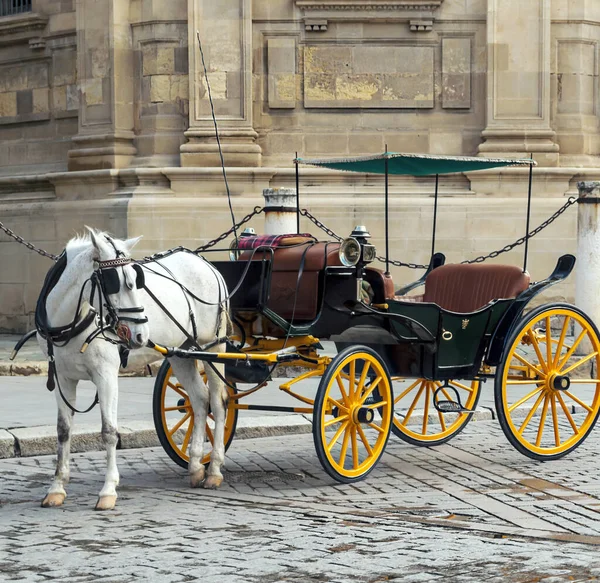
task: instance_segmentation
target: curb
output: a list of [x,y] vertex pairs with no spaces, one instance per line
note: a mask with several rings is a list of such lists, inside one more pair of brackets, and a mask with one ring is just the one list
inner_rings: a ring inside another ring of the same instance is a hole
[[[49,455],[56,455],[56,428],[53,424],[35,427],[0,429],[0,459]],[[252,439],[285,435],[311,433],[312,423],[309,416],[295,414],[239,418],[234,439]],[[161,447],[152,421],[123,421],[119,429],[119,440],[117,449],[131,449],[151,447]],[[71,452],[76,453],[105,450],[97,425],[75,424],[72,435]],[[494,419],[491,410],[484,408],[478,408],[471,421],[488,421]],[[409,425],[422,425],[422,415],[415,412]]]

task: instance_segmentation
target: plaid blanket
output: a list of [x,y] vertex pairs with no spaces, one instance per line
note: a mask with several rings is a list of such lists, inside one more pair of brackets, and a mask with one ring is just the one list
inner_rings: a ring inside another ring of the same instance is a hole
[[248,236],[240,237],[238,240],[238,250],[249,250],[264,246],[269,247],[274,247],[287,246],[317,241],[311,234],[285,234],[283,235],[266,235]]

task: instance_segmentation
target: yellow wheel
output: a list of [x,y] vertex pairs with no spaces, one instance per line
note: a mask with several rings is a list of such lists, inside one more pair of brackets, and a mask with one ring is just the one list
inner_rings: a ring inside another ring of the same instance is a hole
[[339,482],[350,483],[363,479],[375,466],[384,451],[389,435],[393,414],[393,394],[391,380],[386,366],[377,353],[370,348],[362,346],[351,346],[341,352],[332,360],[320,382],[315,400],[313,418],[313,436],[317,454],[325,471]]
[[424,379],[409,379],[400,386],[396,385],[396,393],[400,393],[395,399],[392,430],[396,436],[413,445],[422,446],[434,446],[447,442],[463,430],[473,415],[465,413],[443,413],[434,407],[434,396],[437,390],[441,388],[437,397],[438,401],[448,401],[457,402],[457,394],[463,407],[472,410],[477,406],[480,392],[480,386],[478,381],[447,381],[451,389],[445,388],[443,381],[431,381]]
[[568,304],[553,304],[542,306],[526,315],[519,323],[506,344],[505,357],[496,374],[495,389],[496,410],[502,429],[513,446],[524,455],[537,460],[555,459],[564,456],[583,442],[595,424],[600,411],[600,341],[597,328],[581,310]]
[[[183,468],[188,468],[189,456],[188,449],[194,426],[194,415],[187,391],[175,378],[169,362],[165,360],[160,369],[155,382],[153,397],[153,409],[154,423],[160,443],[170,458]],[[234,436],[237,422],[238,411],[235,407],[235,400],[230,398],[226,412],[225,427],[225,450],[226,452]],[[212,451],[214,420],[209,408],[209,413],[206,428],[206,439],[205,450],[209,449],[201,462],[208,465]],[[226,387],[230,396],[235,395],[235,389]],[[203,378],[206,382],[206,377],[202,371]]]

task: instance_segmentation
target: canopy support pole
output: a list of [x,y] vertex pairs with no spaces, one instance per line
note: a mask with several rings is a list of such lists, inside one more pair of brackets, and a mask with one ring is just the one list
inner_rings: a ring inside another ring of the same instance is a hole
[[295,170],[296,192],[296,216],[297,230],[297,234],[300,234],[300,216],[299,193],[299,169],[298,156],[298,152],[296,152],[295,163]]
[[530,223],[531,206],[532,196],[532,186],[533,164],[533,155],[531,155],[532,162],[529,166],[529,179],[528,192],[527,213],[524,254],[524,261],[523,272],[526,272],[527,268],[528,252],[529,237]]
[[436,237],[437,215],[438,202],[439,184],[439,174],[436,174],[435,188],[434,203],[433,230],[432,237],[432,247],[431,256],[433,257],[435,250]]
[[387,143],[385,149],[386,150],[384,163],[385,167],[385,240],[386,250],[385,254],[386,258],[386,268],[385,275],[389,275],[389,207],[389,180],[387,147]]

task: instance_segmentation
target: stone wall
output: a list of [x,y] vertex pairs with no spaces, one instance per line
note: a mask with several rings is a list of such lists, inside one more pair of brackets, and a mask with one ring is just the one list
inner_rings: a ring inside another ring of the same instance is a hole
[[[145,235],[137,251],[141,255],[180,244],[196,247],[230,228],[230,220],[203,65],[196,34],[199,30],[237,219],[262,203],[262,188],[294,185],[293,156],[357,155],[392,150],[447,154],[535,157],[536,162],[532,226],[537,225],[577,192],[576,181],[600,179],[598,44],[600,40],[600,3],[585,0],[218,0],[33,0],[32,12],[0,19],[0,220],[26,238],[55,253],[85,224],[108,229],[118,236]],[[502,247],[523,234],[527,172],[511,169],[442,177],[437,249],[456,262]],[[305,168],[301,180],[301,203],[342,236],[364,222],[383,254],[383,182],[381,178]],[[391,256],[399,260],[427,263],[431,250],[433,178],[394,177],[391,182]],[[48,261],[0,234],[0,330],[27,330]],[[530,270],[535,280],[549,274],[559,253],[575,251],[575,212],[570,211],[531,242]],[[548,297],[573,298],[572,282],[552,289]],[[409,282],[416,274],[394,267],[397,283]],[[521,250],[515,250],[501,260],[521,264]],[[303,218],[302,230],[319,231]],[[252,224],[260,232],[262,219]]]

